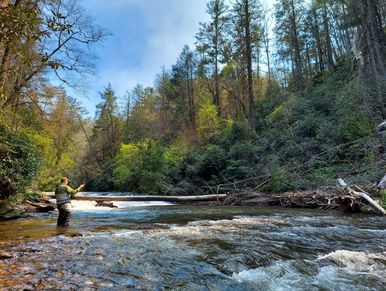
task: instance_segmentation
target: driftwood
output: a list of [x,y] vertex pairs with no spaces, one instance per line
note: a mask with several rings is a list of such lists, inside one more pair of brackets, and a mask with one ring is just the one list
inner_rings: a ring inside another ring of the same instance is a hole
[[[228,195],[226,194],[199,195],[197,196],[172,196],[150,195],[144,195],[122,196],[88,196],[79,194],[74,196],[73,200],[99,201],[161,201],[181,203],[193,202],[210,201],[220,201],[224,199]],[[53,194],[49,194],[47,195],[53,198],[56,196]]]
[[355,190],[347,185],[343,179],[339,178],[337,181],[340,188],[348,192],[349,194],[350,195],[355,198],[362,198],[368,202],[374,209],[380,212],[384,215],[386,215],[386,210],[383,208],[366,193],[358,187],[356,187],[356,190]]
[[355,185],[355,189],[348,187],[344,188],[330,187],[322,187],[316,190],[296,191],[280,193],[245,192],[246,191],[229,194],[221,203],[223,205],[238,205],[242,206],[246,205],[253,206],[275,206],[299,208],[337,209],[342,209],[346,211],[369,211],[369,205],[372,211],[384,213],[385,210],[377,203],[364,191]]
[[342,206],[342,202],[343,198],[341,194],[336,192],[334,188],[325,187],[315,190],[300,191],[280,193],[247,192],[241,192],[229,194],[223,202],[224,205],[243,205],[266,206],[277,206],[286,207],[307,208],[334,209]]
[[94,201],[96,202],[96,207],[103,207],[118,208],[118,207],[111,202],[111,203],[98,200]]
[[27,211],[28,212],[36,212],[40,213],[52,211],[56,209],[56,207],[55,205],[50,203],[47,201],[43,201],[43,203],[37,203],[27,200],[26,199],[24,207]]

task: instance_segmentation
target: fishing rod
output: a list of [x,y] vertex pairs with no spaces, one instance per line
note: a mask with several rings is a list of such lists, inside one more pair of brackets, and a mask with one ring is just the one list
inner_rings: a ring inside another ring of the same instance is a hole
[[87,184],[105,172],[109,169],[121,162],[123,161],[119,160],[117,161],[116,161],[107,167],[97,174],[95,175],[90,179],[83,183],[85,185]]
[[[93,142],[89,137],[85,128],[83,124],[81,116],[77,110],[76,111],[76,107],[72,107],[73,111],[78,119],[80,125],[86,138],[91,150],[96,154],[95,151],[95,147],[93,146]],[[107,168],[103,169],[102,168],[98,162],[96,163],[99,168],[102,171],[100,172],[87,181],[82,184],[86,185],[87,184],[96,178],[115,165],[121,162],[121,161],[118,160],[109,166]]]

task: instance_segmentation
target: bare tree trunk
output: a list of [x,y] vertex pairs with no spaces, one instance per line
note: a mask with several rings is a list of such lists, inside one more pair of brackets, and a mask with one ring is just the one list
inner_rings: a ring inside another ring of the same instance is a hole
[[377,26],[376,21],[376,8],[375,4],[373,0],[367,0],[367,15],[372,42],[372,46],[371,46],[374,50],[376,59],[375,59],[378,71],[386,80],[385,69],[385,61],[382,43],[381,44],[380,37],[380,33]]
[[316,11],[316,9],[313,9],[312,8],[314,24],[313,22],[317,49],[318,53],[318,57],[319,61],[318,60],[319,66],[319,70],[321,71],[325,70],[324,69],[323,52],[321,42],[319,28],[318,19]]
[[214,23],[215,29],[215,37],[214,41],[215,51],[215,97],[215,104],[217,108],[218,114],[220,117],[221,115],[221,106],[220,101],[219,82],[218,65],[219,45],[219,17],[216,11],[215,20],[214,18],[215,24]]
[[309,47],[307,43],[306,45],[306,54],[307,62],[308,72],[308,76],[311,80],[312,76],[312,69],[310,57],[309,51]]
[[[340,31],[342,31],[342,42],[344,46],[345,52],[345,53],[349,52],[350,48],[350,32],[349,28],[345,28],[344,29],[343,23],[340,23],[340,27],[343,27]],[[342,0],[341,2],[341,6],[343,17],[343,19],[348,19],[346,7],[345,0]]]
[[[6,96],[5,95],[5,89],[6,79],[7,69],[10,62],[10,54],[9,41],[5,43],[0,39],[0,95]],[[9,4],[9,0],[0,0],[0,14],[3,16],[7,14]],[[4,98],[5,97],[0,96],[0,100]],[[0,101],[0,105],[4,104]]]
[[269,84],[271,84],[271,70],[270,63],[269,46],[269,39],[267,34],[266,38],[265,53],[266,51],[267,64],[268,76]]
[[265,51],[267,62],[267,68],[269,85],[271,85],[271,72],[270,55],[269,51],[270,53],[269,47],[270,49],[270,42],[269,35],[270,27],[268,18],[266,17],[264,20],[264,26],[263,43],[265,47]]
[[379,37],[379,32],[374,20],[375,14],[375,5],[372,0],[367,0],[365,3],[361,2],[360,9],[362,21],[362,31],[364,32],[367,46],[367,55],[369,62],[369,71],[372,75],[371,82],[373,86],[374,91],[378,99],[378,106],[382,118],[386,120],[386,112],[385,108],[383,92],[382,88],[382,81],[386,80],[384,58],[382,48]]
[[[162,73],[160,86],[161,86],[159,91],[161,99],[160,110],[160,134],[161,138],[165,138],[166,136],[166,93],[165,82],[166,78],[165,67],[164,65],[162,68]],[[128,107],[127,113],[129,116],[129,109]],[[127,115],[127,120],[129,119]],[[130,105],[130,100],[129,103]]]
[[244,4],[245,14],[245,40],[246,50],[247,72],[248,91],[249,109],[249,122],[252,129],[256,131],[256,119],[254,99],[253,87],[253,83],[252,60],[251,38],[250,25],[250,17],[249,4],[249,0],[245,0]]
[[296,13],[295,9],[294,2],[295,1],[291,0],[291,15],[290,20],[292,27],[292,41],[294,48],[294,53],[295,71],[295,75],[294,77],[297,90],[301,91],[303,88],[303,80],[302,65],[300,47],[298,36],[298,29],[296,21]]
[[333,51],[331,41],[329,25],[327,12],[327,8],[326,1],[323,1],[323,22],[325,34],[327,51],[327,56],[329,69],[331,70],[334,66]]

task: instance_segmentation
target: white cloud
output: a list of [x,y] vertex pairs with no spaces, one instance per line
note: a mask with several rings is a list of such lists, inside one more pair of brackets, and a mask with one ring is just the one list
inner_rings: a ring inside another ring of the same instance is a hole
[[[98,91],[102,91],[107,84],[111,83],[118,96],[123,96],[126,90],[131,90],[137,83],[146,86],[152,86],[156,76],[164,65],[168,70],[176,61],[185,43],[194,49],[195,35],[198,31],[200,22],[207,22],[209,17],[206,13],[206,5],[209,0],[112,0],[108,1],[102,0],[82,0],[82,4],[99,25],[109,30],[113,35],[105,41],[104,45],[96,51],[100,57],[97,63],[98,75],[96,81],[90,81],[89,100],[85,103],[91,114],[95,109],[94,105],[100,101]],[[264,1],[271,7],[272,0]]]
[[[117,95],[122,96],[125,92],[139,83],[145,86],[152,86],[156,76],[161,71],[162,65],[169,69],[175,62],[185,43],[193,48],[195,39],[194,35],[198,32],[199,22],[207,21],[208,17],[205,12],[207,0],[112,0],[107,2],[103,0],[85,0],[81,3],[94,18],[96,22],[113,33],[97,51],[99,58],[97,62],[98,76],[96,82],[90,81],[90,100],[86,103],[98,103],[97,92],[102,90],[110,82]],[[90,112],[94,108],[88,108]]]

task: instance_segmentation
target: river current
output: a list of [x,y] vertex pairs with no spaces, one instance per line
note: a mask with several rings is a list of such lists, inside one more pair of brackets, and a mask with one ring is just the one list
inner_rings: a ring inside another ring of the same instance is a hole
[[95,207],[95,202],[73,201],[74,210],[71,225],[68,229],[56,228],[57,211],[45,214],[38,214],[18,220],[0,222],[0,249],[4,256],[0,260],[0,290],[195,290],[386,290],[386,217],[381,217],[328,211],[258,207],[227,207],[174,205],[163,202],[113,202],[118,208]]

